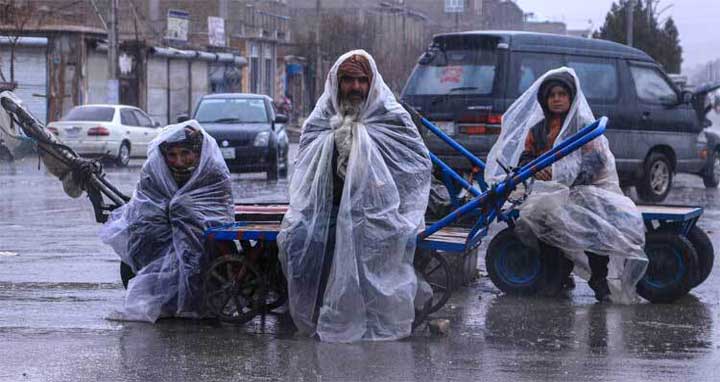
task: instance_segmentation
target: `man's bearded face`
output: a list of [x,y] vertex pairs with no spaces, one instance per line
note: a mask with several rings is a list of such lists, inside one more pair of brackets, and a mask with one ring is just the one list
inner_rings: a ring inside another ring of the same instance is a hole
[[348,104],[354,108],[359,108],[366,99],[369,91],[370,83],[369,78],[366,76],[343,75],[340,79],[340,104]]

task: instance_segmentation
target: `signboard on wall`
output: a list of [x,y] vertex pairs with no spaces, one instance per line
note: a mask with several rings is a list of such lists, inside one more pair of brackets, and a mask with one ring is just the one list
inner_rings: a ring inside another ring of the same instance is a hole
[[173,41],[188,42],[188,36],[190,20],[190,16],[188,12],[180,10],[169,9],[167,17],[167,32],[166,39]]
[[226,45],[225,35],[224,20],[223,18],[210,16],[208,19],[208,30],[209,44],[210,46],[223,47]]
[[444,3],[444,12],[447,13],[463,13],[464,11],[464,6],[465,0],[445,0]]

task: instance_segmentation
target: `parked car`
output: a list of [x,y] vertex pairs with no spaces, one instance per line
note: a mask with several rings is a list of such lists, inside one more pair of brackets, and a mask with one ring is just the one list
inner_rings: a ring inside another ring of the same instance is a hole
[[[230,170],[234,172],[266,172],[268,180],[273,180],[287,176],[289,143],[285,125],[287,116],[275,113],[271,97],[255,94],[228,93],[202,96],[192,115],[217,142]],[[187,120],[188,116],[179,116],[178,121]]]
[[[608,41],[529,32],[488,31],[453,33],[435,35],[427,51],[421,56],[402,92],[402,99],[412,105],[451,136],[480,157],[485,157],[499,135],[502,114],[539,76],[551,69],[563,66],[572,67],[578,75],[584,92],[595,115],[609,117],[607,135],[623,186],[635,185],[640,199],[655,202],[663,201],[671,189],[673,174],[677,172],[693,173],[702,176],[709,187],[717,187],[717,176],[709,165],[709,159],[720,147],[720,137],[713,131],[703,131],[705,118],[698,101],[711,89],[693,93],[679,90],[652,58],[640,50]],[[470,170],[470,164],[432,134],[425,134],[425,140],[429,148],[452,166],[462,170]]]
[[131,157],[146,157],[149,143],[158,133],[160,125],[139,108],[131,106],[98,104],[77,106],[73,108],[59,121],[48,123],[47,128],[56,135],[61,141],[82,156],[93,157],[110,157],[120,166],[127,166]]

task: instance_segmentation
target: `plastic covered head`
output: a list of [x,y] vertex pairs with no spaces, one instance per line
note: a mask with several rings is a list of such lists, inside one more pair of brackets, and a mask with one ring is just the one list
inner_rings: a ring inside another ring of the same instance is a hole
[[560,72],[547,76],[540,85],[537,95],[538,101],[546,114],[548,111],[548,100],[551,91],[555,86],[560,86],[566,90],[572,103],[577,93],[577,87],[575,83],[575,78],[568,72]]
[[[561,67],[547,72],[542,76],[515,101],[503,115],[501,133],[488,155],[485,172],[485,179],[489,182],[498,182],[507,175],[497,161],[506,166],[516,166],[524,149],[525,140],[530,130],[546,118],[546,113],[541,101],[543,88],[552,89],[551,85],[554,81],[570,88],[574,95],[571,101],[570,108],[564,120],[555,145],[565,140],[595,119],[582,90],[574,70],[567,67]],[[580,168],[581,154],[577,151],[552,164],[553,180],[568,185],[573,183]]]
[[190,178],[197,167],[199,161],[201,156],[204,137],[196,121],[187,121],[182,124],[180,128],[176,128],[169,132],[165,138],[158,147],[173,177],[180,187]]
[[184,147],[200,155],[202,148],[203,136],[201,132],[191,124],[187,123],[182,130],[177,130],[158,146],[159,147],[164,156],[171,147]]

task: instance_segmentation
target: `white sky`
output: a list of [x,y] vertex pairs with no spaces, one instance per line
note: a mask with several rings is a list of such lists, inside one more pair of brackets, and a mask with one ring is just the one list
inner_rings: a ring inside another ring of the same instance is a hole
[[[660,0],[657,10],[670,5],[674,5],[660,15],[660,21],[668,16],[672,16],[678,28],[683,49],[683,67],[684,71],[714,59],[720,58],[720,30],[720,0]],[[606,14],[610,10],[613,0],[514,0],[526,13],[533,12],[536,20],[564,21],[570,29],[586,29],[590,24],[588,20],[592,20],[593,30],[597,30],[604,22]]]

